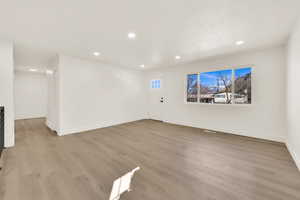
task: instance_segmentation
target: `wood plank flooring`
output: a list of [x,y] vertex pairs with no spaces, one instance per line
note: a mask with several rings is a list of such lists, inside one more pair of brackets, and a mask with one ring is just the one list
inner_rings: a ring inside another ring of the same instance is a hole
[[270,143],[250,138],[218,133],[206,133],[200,129],[175,125],[149,120],[144,120],[67,136],[58,137],[44,125],[44,119],[16,120],[16,147],[7,149],[3,154],[4,166],[0,174],[0,200],[108,200],[113,180],[137,166],[141,167],[133,179],[133,191],[122,196],[120,200],[293,200],[300,199],[300,174],[285,146],[277,143]]

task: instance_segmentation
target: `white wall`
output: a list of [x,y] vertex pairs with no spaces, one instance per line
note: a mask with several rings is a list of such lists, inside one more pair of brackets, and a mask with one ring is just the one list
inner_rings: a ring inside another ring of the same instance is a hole
[[0,106],[4,106],[5,108],[5,137],[4,141],[5,143],[5,147],[9,147],[14,146],[14,142],[15,138],[14,133],[14,77],[13,48],[13,44],[8,42],[0,42]]
[[300,114],[299,116],[300,110],[300,94],[299,90],[300,82],[300,21],[299,21],[289,41],[288,48],[288,54],[287,87],[287,114],[288,136],[287,145],[299,169],[300,169]]
[[59,102],[58,95],[58,90],[59,92],[58,85],[58,68],[59,60],[58,56],[54,56],[56,57],[51,58],[48,63],[47,69],[51,71],[54,74],[47,74],[48,93],[47,98],[47,108],[46,123],[49,128],[56,131],[59,129],[59,115],[58,100]]
[[41,73],[32,72],[16,71],[15,74],[15,80],[14,84],[15,84],[14,90],[15,100],[15,119],[24,119],[33,118],[46,117],[47,107],[47,82],[46,75]]
[[142,119],[146,118],[145,105],[145,101],[146,95],[143,75],[141,71],[121,68],[111,65],[64,56],[59,56],[58,76],[59,116],[59,127],[58,134],[63,135],[81,131],[99,128]]
[[[274,48],[220,57],[174,67],[170,67],[163,69],[159,69],[147,72],[148,81],[147,85],[149,89],[149,80],[157,78],[162,79],[162,94],[165,98],[165,102],[162,108],[162,119],[167,122],[196,127],[209,129],[260,138],[278,141],[285,141],[286,135],[285,90],[286,90],[285,77],[286,62],[285,57],[285,47]],[[243,105],[215,105],[185,104],[184,99],[185,84],[186,74],[194,72],[205,72],[220,69],[224,69],[224,66],[231,66],[246,65],[249,64],[254,64],[252,80],[252,96],[253,104],[249,106]],[[156,116],[151,113],[155,110],[153,102],[149,102],[149,116]],[[149,99],[153,99],[157,92],[156,90],[149,90]]]

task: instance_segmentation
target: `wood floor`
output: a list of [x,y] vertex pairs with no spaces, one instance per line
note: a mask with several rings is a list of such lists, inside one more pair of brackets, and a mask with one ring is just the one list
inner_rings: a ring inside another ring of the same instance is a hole
[[122,196],[121,200],[240,200],[280,200],[300,199],[300,174],[295,165],[285,146],[281,144],[264,142],[254,139],[226,134],[205,133],[200,129],[168,124],[150,120],[144,120],[67,136],[59,137],[46,128],[42,119],[16,121],[16,146],[4,151],[4,167],[0,174],[0,200],[108,200],[113,180],[137,166],[141,167],[133,179],[133,191]]

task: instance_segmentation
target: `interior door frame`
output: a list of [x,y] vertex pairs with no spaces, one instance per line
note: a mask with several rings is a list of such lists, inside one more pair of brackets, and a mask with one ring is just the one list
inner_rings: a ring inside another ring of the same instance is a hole
[[[163,81],[161,77],[157,78],[154,78],[150,79],[150,86],[151,96],[154,93],[160,93],[158,94],[154,94],[157,95],[157,104],[151,105],[153,106],[158,105],[160,106],[158,107],[162,108],[164,103],[165,103],[165,96],[163,90]],[[161,111],[157,112],[159,116],[152,115],[154,114],[149,113],[149,118],[154,120],[161,121],[163,122],[164,120],[163,113],[162,109],[159,110]],[[152,86],[152,82],[156,80],[159,80],[160,82],[160,87],[158,88],[153,88]],[[163,102],[161,102],[161,98],[163,98]],[[155,96],[154,98],[156,98]],[[152,102],[150,103],[152,104]],[[157,109],[156,107],[155,109]],[[151,99],[152,101],[152,98]]]

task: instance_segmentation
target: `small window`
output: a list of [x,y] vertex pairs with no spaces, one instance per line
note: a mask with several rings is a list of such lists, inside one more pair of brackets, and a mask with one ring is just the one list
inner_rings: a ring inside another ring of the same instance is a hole
[[161,81],[159,80],[151,80],[151,88],[153,89],[157,89],[161,88]]

